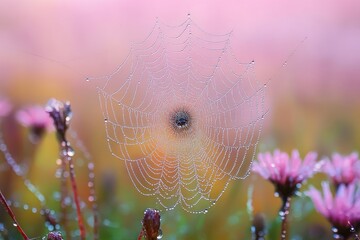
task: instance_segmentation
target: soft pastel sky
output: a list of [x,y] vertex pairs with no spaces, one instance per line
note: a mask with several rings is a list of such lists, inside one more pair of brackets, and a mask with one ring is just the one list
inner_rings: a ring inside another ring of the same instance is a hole
[[[359,79],[358,63],[360,59],[360,4],[356,1],[260,1],[255,1],[93,1],[1,1],[0,6],[0,46],[1,56],[0,61],[1,79],[0,84],[2,95],[17,81],[34,81],[46,87],[55,88],[56,79],[62,83],[69,78],[73,84],[83,86],[84,82],[74,77],[96,74],[105,75],[124,59],[131,41],[141,39],[149,32],[157,17],[168,24],[177,24],[183,21],[189,12],[197,24],[210,32],[221,33],[233,30],[233,45],[239,58],[245,60],[253,59],[257,61],[258,78],[263,81],[273,76],[275,95],[287,92],[313,98],[322,98],[335,97],[338,101],[343,98],[359,100],[357,92]],[[72,67],[71,77],[64,77],[69,73],[68,68],[61,68],[59,63],[46,61],[47,57]],[[300,43],[301,47],[290,58],[289,66],[282,69],[281,65]],[[283,79],[284,74],[288,74],[287,79]],[[38,59],[35,55],[43,56]],[[308,39],[301,44],[304,38]]]
[[[245,61],[256,60],[256,76],[260,82],[265,82],[271,77],[270,96],[276,96],[267,103],[278,102],[284,104],[289,101],[306,108],[323,109],[323,105],[334,105],[333,109],[346,109],[349,113],[360,101],[359,87],[360,69],[358,65],[360,58],[360,3],[356,1],[334,1],[330,0],[314,1],[256,1],[72,1],[0,1],[0,95],[14,95],[18,102],[45,102],[50,97],[64,98],[81,102],[97,104],[94,95],[94,86],[83,81],[86,76],[101,76],[109,74],[125,58],[131,42],[143,39],[151,29],[157,17],[164,22],[170,24],[178,24],[184,21],[189,13],[194,21],[205,30],[215,33],[223,33],[233,30],[232,44],[238,59]],[[283,68],[282,64],[289,58],[288,64]],[[78,94],[81,88],[82,97]]]

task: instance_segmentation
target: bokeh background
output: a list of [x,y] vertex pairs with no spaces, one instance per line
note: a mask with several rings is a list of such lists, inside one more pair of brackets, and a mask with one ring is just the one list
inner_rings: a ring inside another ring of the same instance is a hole
[[[101,229],[101,239],[135,239],[140,229],[143,210],[148,207],[155,207],[153,199],[144,198],[133,187],[122,162],[112,157],[106,145],[104,124],[96,90],[96,83],[84,81],[87,76],[100,76],[108,74],[126,57],[131,43],[144,38],[151,29],[157,17],[166,23],[175,24],[183,22],[189,12],[194,21],[209,32],[222,33],[233,30],[232,44],[238,58],[245,61],[256,60],[256,77],[261,83],[270,80],[266,99],[269,109],[258,151],[272,150],[278,148],[289,152],[294,148],[299,149],[303,157],[310,150],[318,151],[320,157],[327,156],[336,151],[345,154],[359,150],[360,136],[359,120],[360,116],[360,2],[347,0],[295,1],[147,1],[6,1],[0,1],[0,95],[12,102],[15,109],[34,104],[44,105],[50,97],[71,101],[74,113],[72,126],[96,163],[96,183],[102,220],[107,220]],[[260,212],[265,214],[272,238],[276,240],[279,223],[276,219],[280,201],[274,197],[272,185],[252,174],[246,180],[233,182],[220,201],[205,215],[186,214],[180,209],[162,214],[162,227],[165,239],[250,239],[251,218],[247,206],[249,189],[253,189],[252,200],[255,213]],[[59,186],[58,180],[54,176],[56,168],[57,148],[54,134],[50,134],[37,146],[33,146],[26,138],[27,131],[16,123],[13,114],[2,122],[2,130],[11,151],[19,162],[26,160],[27,156],[33,156],[29,177],[52,202],[52,196]],[[291,225],[291,235],[296,239],[318,239],[316,234],[328,233],[331,226],[313,211],[311,202],[305,196],[295,200]],[[22,181],[9,173],[0,172],[0,186],[7,195],[38,207],[35,199],[23,186]],[[40,216],[16,208],[16,213],[25,230],[32,237],[42,236],[45,232]],[[86,173],[82,173],[80,166],[77,178],[80,185],[87,186]],[[319,175],[311,183],[317,185],[323,176]]]

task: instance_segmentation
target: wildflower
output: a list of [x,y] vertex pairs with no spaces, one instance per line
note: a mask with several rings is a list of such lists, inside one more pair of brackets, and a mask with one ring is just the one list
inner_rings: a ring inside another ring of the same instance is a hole
[[49,232],[47,236],[47,240],[63,240],[62,234],[59,232]]
[[334,238],[341,239],[346,239],[353,235],[355,231],[360,227],[360,193],[359,189],[355,184],[343,185],[339,186],[335,196],[332,195],[329,184],[328,182],[323,182],[322,184],[323,194],[323,198],[320,192],[313,187],[310,187],[310,190],[306,193],[312,200],[317,211],[323,215],[333,226]]
[[143,226],[139,236],[138,239],[140,239],[144,236],[147,239],[154,240],[163,238],[162,237],[162,231],[160,228],[160,214],[158,210],[149,208],[147,209],[146,209],[144,213],[144,217],[142,221]]
[[33,106],[20,110],[16,113],[16,118],[19,123],[26,127],[30,127],[30,140],[33,142],[37,142],[42,137],[46,130],[47,131],[52,131],[53,129],[53,123],[51,119],[48,114],[43,107],[37,106]]
[[355,151],[349,155],[345,156],[335,153],[332,156],[332,160],[326,159],[324,164],[321,170],[328,175],[331,179],[336,187],[338,188],[340,184],[348,185],[355,182],[356,180],[360,178],[360,161],[357,153]]
[[276,192],[280,197],[285,198],[290,197],[296,193],[301,186],[302,183],[310,177],[320,168],[321,162],[316,162],[317,155],[315,152],[311,152],[306,155],[302,162],[297,150],[293,150],[291,157],[286,153],[275,149],[273,156],[270,152],[259,154],[258,157],[258,162],[253,162],[253,171],[261,175],[263,178],[268,180],[274,184]]
[[5,116],[8,115],[11,110],[11,108],[12,108],[10,103],[6,100],[4,99],[0,99],[0,118]]
[[281,228],[281,240],[285,240],[287,235],[287,217],[290,211],[291,198],[298,190],[301,186],[302,183],[310,177],[320,168],[319,163],[316,162],[317,154],[313,152],[308,153],[302,162],[297,150],[293,151],[290,158],[287,153],[275,150],[272,156],[269,152],[258,155],[258,162],[254,162],[253,171],[259,173],[264,178],[268,180],[274,184],[276,194],[281,197],[282,203],[279,213],[282,221]]
[[72,113],[71,109],[70,104],[69,102],[63,103],[55,99],[50,99],[46,107],[46,111],[50,116],[53,120],[57,133],[58,141],[61,143],[67,142],[66,138],[65,137],[66,130],[68,129],[69,123],[72,117]]

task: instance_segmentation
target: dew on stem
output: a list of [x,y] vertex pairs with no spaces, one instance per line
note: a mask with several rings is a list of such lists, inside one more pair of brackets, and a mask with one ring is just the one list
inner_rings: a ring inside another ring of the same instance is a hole
[[72,158],[75,153],[71,145],[67,140],[66,136],[66,132],[68,129],[72,115],[71,107],[69,102],[63,103],[55,99],[51,99],[48,103],[46,109],[50,116],[53,120],[55,128],[57,133],[57,137],[60,149],[60,157],[63,163],[62,169],[64,173],[66,169],[66,165],[68,165],[69,169],[71,185],[75,204],[78,221],[79,228],[80,232],[80,239],[84,240],[86,236],[84,221],[82,216],[80,203],[77,188],[74,165]]
[[263,214],[258,213],[258,214],[255,215],[253,219],[251,229],[252,235],[252,239],[255,240],[263,240],[265,239],[266,231],[265,218]]

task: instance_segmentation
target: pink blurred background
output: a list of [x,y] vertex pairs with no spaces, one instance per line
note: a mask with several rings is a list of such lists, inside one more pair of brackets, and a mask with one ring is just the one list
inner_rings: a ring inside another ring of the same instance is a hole
[[[360,116],[360,2],[347,0],[343,1],[328,0],[316,1],[188,1],[68,1],[0,1],[0,96],[10,99],[16,107],[33,103],[44,104],[52,97],[71,101],[75,115],[73,125],[95,159],[99,175],[106,172],[117,176],[119,188],[129,192],[132,197],[123,197],[121,191],[117,194],[120,202],[141,196],[132,188],[122,163],[111,157],[106,146],[103,120],[96,93],[96,82],[86,82],[84,77],[108,75],[125,57],[129,50],[131,42],[143,39],[151,29],[157,17],[167,24],[178,24],[184,21],[189,13],[194,22],[209,32],[224,33],[233,30],[232,44],[238,59],[245,61],[256,60],[256,76],[260,82],[266,82],[271,78],[268,89],[267,104],[270,110],[259,146],[260,150],[271,150],[276,147],[289,151],[297,147],[303,155],[308,151],[315,150],[322,156],[337,151],[348,153],[359,148],[360,140],[360,128],[358,124]],[[228,229],[211,230],[216,224],[215,218],[220,214],[223,219],[237,208],[244,209],[244,189],[241,182],[235,182],[223,202],[209,214],[204,228],[211,232],[206,239],[228,233]],[[275,207],[271,209],[262,200],[265,195],[272,196],[272,186],[251,177],[244,184],[256,183],[254,202],[256,210],[276,214],[278,202],[274,200]],[[139,200],[139,209],[146,207],[146,201]],[[52,147],[50,156],[56,157],[56,148]],[[49,147],[45,141],[43,149]],[[240,236],[235,233],[228,236]]]

